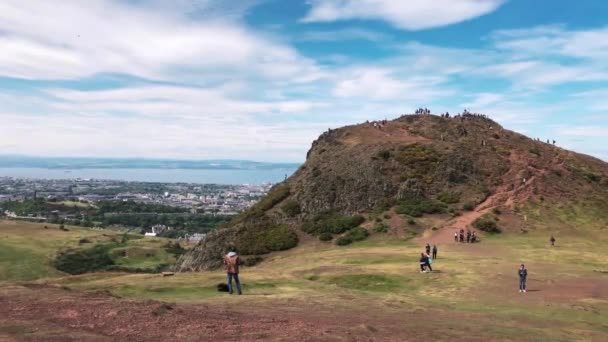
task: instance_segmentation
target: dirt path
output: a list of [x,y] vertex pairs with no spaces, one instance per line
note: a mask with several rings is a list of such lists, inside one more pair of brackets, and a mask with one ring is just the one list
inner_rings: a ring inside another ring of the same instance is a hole
[[533,175],[524,182],[521,174],[528,170],[527,160],[517,153],[510,153],[509,160],[510,169],[503,175],[501,185],[483,201],[476,206],[474,210],[465,212],[458,216],[450,220],[440,229],[429,236],[424,238],[425,244],[427,241],[438,244],[442,244],[454,242],[454,233],[456,233],[461,229],[468,229],[476,232],[479,237],[483,238],[483,233],[474,229],[471,224],[477,219],[485,214],[489,213],[492,209],[501,207],[509,210],[513,210],[515,206],[517,196],[524,191],[527,191],[535,181],[537,176]]
[[[430,309],[412,311],[405,305],[397,303],[382,305],[348,296],[338,304],[320,303],[301,300],[274,300],[255,301],[244,296],[227,298],[224,303],[213,302],[195,305],[118,299],[104,293],[93,293],[81,292],[42,285],[25,287],[19,286],[0,287],[0,341],[238,341],[268,340],[273,341],[411,341],[424,339],[443,340],[487,341],[491,336],[484,333],[483,329],[468,328],[468,333],[463,335],[460,330],[446,329],[450,322],[490,322],[487,316],[458,312],[454,313]],[[420,325],[420,317],[425,317],[424,329]]]

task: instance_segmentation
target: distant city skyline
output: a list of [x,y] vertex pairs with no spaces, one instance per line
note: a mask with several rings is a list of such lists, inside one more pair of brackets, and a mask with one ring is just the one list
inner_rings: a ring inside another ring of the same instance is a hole
[[199,160],[229,159],[268,162],[303,162],[313,140],[329,128],[399,116],[425,106],[435,113],[469,111],[485,113],[504,126],[533,138],[556,140],[559,146],[608,160],[608,2],[589,0],[445,0],[421,1],[363,0],[247,0],[235,1],[205,0],[97,0],[85,1],[3,0],[0,9],[0,155]]

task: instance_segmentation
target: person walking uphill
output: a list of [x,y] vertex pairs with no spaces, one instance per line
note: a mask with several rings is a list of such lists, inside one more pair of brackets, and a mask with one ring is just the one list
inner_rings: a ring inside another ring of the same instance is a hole
[[240,281],[238,276],[239,272],[239,267],[240,259],[236,252],[232,249],[224,258],[224,263],[227,274],[228,289],[230,294],[233,294],[233,290],[232,281],[234,277],[234,279],[237,289],[239,295],[242,294]]
[[521,265],[518,271],[519,279],[519,292],[526,292],[526,281],[528,272],[527,271],[524,264],[521,264]]

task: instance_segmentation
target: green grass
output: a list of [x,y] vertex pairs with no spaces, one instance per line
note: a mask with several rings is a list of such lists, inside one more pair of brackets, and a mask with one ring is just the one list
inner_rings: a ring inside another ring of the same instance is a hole
[[[256,305],[290,305],[292,299],[302,300],[338,310],[346,310],[365,307],[371,314],[388,310],[396,315],[419,310],[421,317],[434,317],[427,310],[449,317],[428,321],[431,327],[445,332],[446,339],[461,337],[468,332],[478,331],[512,340],[575,340],[608,333],[608,299],[603,298],[590,287],[564,297],[561,287],[571,288],[580,282],[595,282],[598,289],[608,285],[608,261],[608,238],[603,230],[579,229],[561,226],[537,227],[526,234],[510,233],[483,237],[480,244],[439,244],[439,258],[433,263],[434,273],[419,273],[418,260],[424,240],[397,238],[383,234],[374,234],[369,239],[340,248],[315,240],[288,251],[267,256],[263,262],[254,267],[243,267],[241,273],[244,295],[236,299],[216,290],[216,284],[226,281],[224,271],[193,273],[180,273],[167,278],[157,274],[131,274],[112,272],[62,277],[47,266],[48,257],[64,246],[78,246],[77,240],[84,236],[97,241],[101,232],[71,229],[67,232],[43,230],[39,225],[10,223],[0,222],[0,276],[13,281],[46,278],[45,282],[75,290],[107,290],[120,297],[190,303],[217,302],[223,304],[237,300],[254,309]],[[162,249],[163,239],[129,240],[128,245],[113,251],[116,262],[125,265],[140,267],[164,261],[168,257]],[[539,290],[522,295],[517,292],[516,268],[522,261],[528,265],[531,281],[528,286]],[[548,246],[551,233],[557,238],[557,247]],[[122,250],[130,251],[126,260]]]
[[410,281],[406,278],[402,278],[394,276],[367,274],[350,274],[348,275],[335,276],[326,280],[327,283],[346,289],[362,291],[383,292],[394,291],[398,289],[402,289]]
[[[0,220],[0,282],[29,281],[45,278],[64,276],[64,273],[57,271],[53,266],[53,260],[59,251],[69,248],[90,248],[97,243],[120,243],[123,236],[122,232],[93,230],[77,227],[67,226],[68,231],[61,231],[58,225],[15,221]],[[150,268],[162,263],[171,263],[175,260],[174,256],[166,253],[162,247],[169,240],[157,238],[152,239],[130,236],[125,248],[129,250],[147,250],[151,254],[150,258],[137,252],[132,259],[115,255],[115,262],[120,265],[143,268]],[[92,243],[82,244],[78,242],[84,237]]]

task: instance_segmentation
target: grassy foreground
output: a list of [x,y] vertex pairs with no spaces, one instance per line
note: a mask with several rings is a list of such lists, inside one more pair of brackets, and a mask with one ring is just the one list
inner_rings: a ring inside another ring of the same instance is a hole
[[[101,239],[104,232],[71,228],[67,233],[56,229],[43,229],[42,225],[0,221],[0,281],[7,283],[28,280],[60,286],[68,290],[107,291],[121,298],[162,300],[176,303],[238,305],[255,311],[257,306],[275,305],[283,310],[295,310],[293,303],[306,303],[306,307],[373,317],[377,313],[414,316],[421,320],[421,329],[430,328],[445,332],[445,338],[466,338],[467,334],[494,336],[499,339],[522,340],[607,340],[608,330],[608,238],[603,231],[562,233],[555,248],[548,247],[548,234],[537,232],[490,237],[476,245],[456,244],[439,245],[439,257],[433,265],[435,272],[421,275],[417,262],[423,240],[374,237],[369,240],[340,248],[322,242],[309,242],[287,252],[275,254],[256,267],[243,269],[241,274],[245,294],[239,297],[217,292],[214,285],[224,281],[224,272],[184,273],[169,277],[153,274],[99,273],[68,277],[50,267],[50,260],[58,249],[77,244],[81,238]],[[120,262],[150,265],[167,260],[166,256],[132,253],[132,258]],[[529,269],[528,293],[520,294],[517,290],[517,266],[525,262]],[[130,242],[134,251],[157,248],[164,242],[157,239],[141,239]]]

